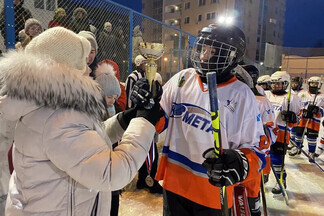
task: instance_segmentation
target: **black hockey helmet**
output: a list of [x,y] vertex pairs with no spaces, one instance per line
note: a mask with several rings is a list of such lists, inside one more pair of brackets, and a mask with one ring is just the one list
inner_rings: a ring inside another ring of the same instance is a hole
[[248,73],[251,77],[253,81],[253,82],[254,87],[257,83],[257,81],[259,77],[259,70],[253,65],[241,65]]
[[299,77],[293,77],[291,80],[292,83],[298,83],[298,86],[296,87],[292,85],[292,89],[295,90],[299,91],[302,87],[303,83],[303,78]]
[[245,36],[242,30],[235,26],[229,26],[217,24],[211,24],[207,27],[204,27],[201,31],[196,40],[194,44],[191,56],[191,60],[193,65],[197,72],[200,76],[205,77],[208,72],[215,71],[218,76],[224,76],[231,72],[231,70],[235,68],[244,55],[246,48],[246,43]]

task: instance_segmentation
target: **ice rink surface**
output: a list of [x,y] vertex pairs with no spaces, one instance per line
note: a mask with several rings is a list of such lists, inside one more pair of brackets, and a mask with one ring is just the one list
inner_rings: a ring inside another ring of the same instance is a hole
[[[286,157],[287,183],[287,193],[289,197],[289,206],[287,206],[281,194],[277,195],[272,195],[271,190],[275,185],[275,179],[272,173],[270,175],[269,181],[265,186],[268,211],[268,216],[324,216],[324,173],[316,166],[308,161],[308,158],[302,154],[290,158],[287,153]],[[148,190],[137,190],[135,186],[136,184],[136,178],[125,188],[125,191],[120,198],[119,216],[161,216],[163,203],[162,195],[158,195],[149,193]],[[318,163],[324,168],[324,154],[317,158]],[[307,153],[307,144],[305,139],[304,145],[305,145],[304,149]],[[322,134],[324,129],[321,129],[320,137]]]

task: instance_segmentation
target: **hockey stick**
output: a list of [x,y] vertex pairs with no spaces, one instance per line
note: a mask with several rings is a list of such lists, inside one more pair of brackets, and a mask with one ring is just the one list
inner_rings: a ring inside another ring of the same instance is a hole
[[262,202],[263,206],[264,216],[267,216],[268,214],[267,208],[266,197],[265,193],[264,180],[264,175],[262,170],[261,173],[261,192]]
[[288,195],[285,188],[284,187],[283,183],[282,183],[278,177],[275,172],[275,170],[272,163],[270,163],[272,171],[275,177],[276,181],[278,184],[280,188],[280,190],[284,198],[286,205],[289,206],[289,200]]
[[[286,122],[284,134],[284,143],[283,150],[284,148],[284,153],[282,157],[282,161],[280,175],[280,180],[283,186],[283,179],[284,169],[285,161],[285,157],[287,146],[288,145],[287,142],[288,125],[288,124],[287,120]],[[287,102],[287,112],[291,111],[290,110],[290,106],[291,92],[291,81],[290,79],[289,86]]]
[[[223,151],[222,147],[221,138],[220,124],[219,117],[218,101],[217,92],[217,85],[216,72],[210,72],[208,73],[207,74],[207,80],[209,96],[210,100],[211,114],[213,131],[214,149],[216,154],[216,158],[218,158],[222,155]],[[227,216],[229,215],[226,188],[224,185],[220,190],[220,198],[223,215]]]
[[301,152],[309,159],[313,161],[310,163],[314,163],[322,172],[324,172],[324,168],[321,166],[307,154],[306,151],[301,148],[297,147],[297,145],[296,144],[292,142],[292,144],[296,147],[301,150]]

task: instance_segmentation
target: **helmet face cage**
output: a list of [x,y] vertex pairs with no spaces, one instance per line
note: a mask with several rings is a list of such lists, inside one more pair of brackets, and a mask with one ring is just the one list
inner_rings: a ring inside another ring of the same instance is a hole
[[275,78],[271,78],[270,83],[271,84],[273,84],[282,83],[283,87],[282,86],[282,90],[286,90],[289,84],[289,79],[288,79],[285,77],[273,77]]
[[309,77],[308,84],[310,88],[310,83],[317,83],[317,88],[319,88],[320,89],[322,84],[321,79],[320,77],[311,77],[310,79]]
[[215,71],[219,75],[222,73],[233,64],[233,60],[236,56],[237,48],[228,44],[218,41],[214,39],[210,39],[206,36],[202,35],[203,36],[197,38],[193,47],[191,55],[191,60],[194,67],[197,71],[199,75],[205,77],[208,72]]
[[298,90],[302,88],[303,82],[303,78],[299,77],[293,77],[291,81],[293,83],[298,83],[298,85],[296,89]]

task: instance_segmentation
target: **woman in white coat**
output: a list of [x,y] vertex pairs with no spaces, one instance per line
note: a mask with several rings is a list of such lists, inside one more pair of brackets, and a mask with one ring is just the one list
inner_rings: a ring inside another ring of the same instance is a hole
[[[86,59],[90,51],[90,43],[84,38],[62,27],[56,27],[48,30],[33,39],[23,52],[9,52],[0,61],[0,115],[8,121],[18,121],[15,130],[13,153],[13,161],[15,170],[11,176],[6,206],[6,216],[32,215],[79,216],[100,215],[105,216],[109,215],[111,191],[120,189],[131,181],[144,161],[149,149],[155,130],[155,125],[160,114],[158,103],[152,110],[136,109],[115,115],[102,124],[107,115],[103,100],[102,92],[97,83],[91,77],[83,75],[87,72]],[[111,144],[121,139],[121,144],[112,151]]]

